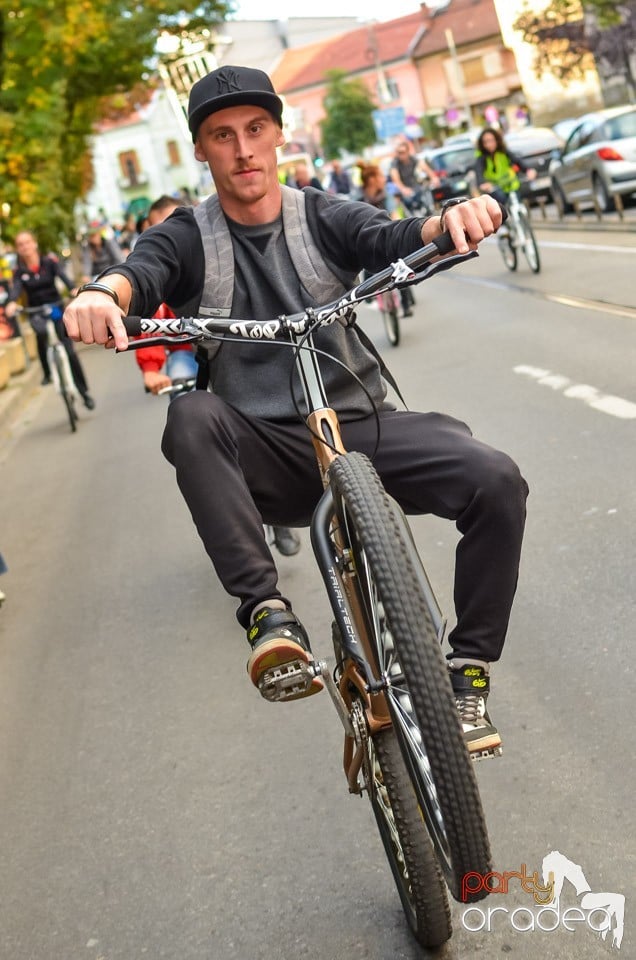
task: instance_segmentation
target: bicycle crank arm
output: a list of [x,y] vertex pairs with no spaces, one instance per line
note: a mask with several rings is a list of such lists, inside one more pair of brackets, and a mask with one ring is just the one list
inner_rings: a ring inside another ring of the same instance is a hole
[[337,713],[343,725],[346,735],[352,738],[355,736],[354,729],[352,724],[349,710],[329,669],[326,661],[321,661],[317,664],[320,670],[320,675],[333,702]]

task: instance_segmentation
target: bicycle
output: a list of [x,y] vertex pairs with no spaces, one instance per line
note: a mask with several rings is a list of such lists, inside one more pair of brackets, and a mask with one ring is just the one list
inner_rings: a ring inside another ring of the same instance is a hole
[[63,303],[46,304],[34,307],[19,307],[17,311],[27,315],[36,333],[42,333],[46,331],[48,340],[47,353],[48,362],[55,390],[62,398],[69,421],[71,432],[76,432],[79,418],[76,407],[79,394],[73,378],[69,358],[65,348],[58,338],[54,321],[62,317]]
[[522,250],[530,268],[535,273],[540,272],[541,265],[537,242],[531,224],[527,208],[521,199],[518,191],[514,190],[507,194],[507,203],[509,215],[508,226],[508,233],[498,234],[497,241],[504,263],[509,270],[514,272],[517,268],[518,262],[518,249]]
[[321,676],[345,730],[344,771],[351,794],[367,792],[408,923],[420,945],[436,948],[452,935],[448,893],[464,903],[480,899],[490,892],[484,884],[476,893],[462,888],[462,879],[473,870],[483,876],[491,871],[489,841],[472,760],[466,748],[442,649],[445,621],[416,548],[406,517],[396,502],[386,493],[369,457],[344,450],[336,413],[329,406],[310,338],[314,328],[334,322],[354,323],[356,305],[381,292],[414,284],[478,254],[474,251],[430,263],[437,255],[452,250],[448,234],[366,279],[340,298],[322,307],[265,322],[209,318],[155,319],[123,318],[129,337],[144,336],[130,347],[221,339],[287,343],[294,353],[309,413],[304,418],[312,437],[324,489],[310,523],[311,544],[333,612],[332,640],[336,663],[332,673],[325,660],[287,664],[264,672],[260,692],[270,700],[293,699]]

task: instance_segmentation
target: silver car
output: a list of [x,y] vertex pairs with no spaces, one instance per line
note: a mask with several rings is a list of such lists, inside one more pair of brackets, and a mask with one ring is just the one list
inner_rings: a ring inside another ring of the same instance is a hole
[[628,196],[636,193],[636,106],[626,106],[603,110],[580,117],[576,125],[571,132],[559,157],[554,159],[550,166],[551,189],[554,201],[561,215],[569,210],[573,203],[591,204],[595,201],[602,212],[613,208],[615,195]]

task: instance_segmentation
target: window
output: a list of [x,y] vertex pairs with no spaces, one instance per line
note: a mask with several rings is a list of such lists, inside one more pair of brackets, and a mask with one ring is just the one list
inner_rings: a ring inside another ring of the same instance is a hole
[[383,73],[378,78],[376,82],[376,96],[380,103],[387,103],[399,99],[399,87],[394,78]]
[[461,69],[463,74],[464,82],[467,86],[483,82],[488,78],[485,70],[483,57],[481,56],[466,59],[461,61]]
[[120,153],[119,160],[124,180],[128,181],[130,186],[135,186],[139,184],[140,170],[139,162],[136,151],[133,150]]
[[166,143],[167,148],[169,164],[171,166],[177,166],[181,164],[180,156],[179,147],[176,141],[171,140]]

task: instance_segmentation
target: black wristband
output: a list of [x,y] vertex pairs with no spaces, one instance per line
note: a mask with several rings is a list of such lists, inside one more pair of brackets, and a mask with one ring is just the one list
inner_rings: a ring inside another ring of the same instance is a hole
[[443,201],[441,205],[440,222],[439,227],[443,233],[445,228],[444,223],[444,216],[448,208],[455,206],[459,204],[467,201],[471,198],[467,196],[462,196],[453,198]]
[[120,307],[119,297],[115,290],[104,284],[97,282],[89,282],[80,287],[77,292],[78,296],[82,292],[91,290],[104,293],[112,298],[117,307]]

